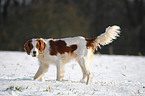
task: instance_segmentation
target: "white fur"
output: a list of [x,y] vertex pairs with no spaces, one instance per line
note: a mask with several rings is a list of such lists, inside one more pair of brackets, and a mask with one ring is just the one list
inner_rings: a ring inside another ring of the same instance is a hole
[[36,47],[36,42],[37,44],[36,39],[32,39],[33,50],[32,48],[30,55],[34,56],[33,51],[36,51],[36,56],[40,55],[38,54],[39,52],[37,51],[39,51]]
[[103,46],[108,44],[112,42],[112,41],[118,37],[119,37],[120,31],[120,27],[118,26],[114,26],[110,27],[110,26],[107,28],[106,29],[105,33],[104,33],[97,37],[96,42],[97,46],[100,47],[100,45],[104,45]]
[[[46,47],[43,54],[42,52],[41,52],[35,48],[36,46],[36,39],[32,39],[32,43],[34,47],[33,48],[31,51],[35,51],[34,50],[38,52],[36,57],[37,57],[40,63],[39,69],[34,77],[35,80],[39,80],[43,78],[45,71],[46,73],[49,67],[49,64],[54,64],[57,68],[57,80],[60,81],[63,79],[64,75],[65,68],[65,64],[69,62],[70,60],[75,59],[79,64],[81,68],[83,73],[83,77],[81,81],[82,82],[86,82],[87,85],[91,80],[92,76],[91,78],[90,65],[90,63],[92,59],[94,54],[93,53],[92,49],[86,47],[87,43],[87,42],[84,37],[80,36],[79,37],[67,38],[57,39],[53,39],[55,41],[56,40],[64,40],[66,42],[67,46],[73,45],[73,44],[77,45],[77,49],[72,53],[74,54],[67,53],[54,55],[50,55],[50,46],[49,41],[52,40],[52,39],[40,39],[42,40],[46,43]],[[94,45],[98,45],[95,47],[98,47],[100,45],[105,45],[111,43],[113,39],[117,39],[115,38],[119,36],[118,34],[121,32],[117,30],[121,29],[117,26],[111,26],[113,27],[108,27],[106,30],[106,32],[97,37],[97,38],[94,43]],[[33,52],[31,52],[32,57],[33,56]]]

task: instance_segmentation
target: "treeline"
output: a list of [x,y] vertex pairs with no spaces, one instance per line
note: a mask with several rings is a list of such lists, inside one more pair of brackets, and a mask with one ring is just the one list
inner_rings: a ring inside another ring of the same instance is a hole
[[34,38],[40,37],[47,38],[59,38],[76,36],[80,35],[89,38],[95,37],[105,31],[105,28],[111,25],[119,25],[121,28],[121,37],[110,45],[103,47],[100,51],[101,53],[120,54],[145,54],[145,0],[0,0],[0,50],[18,50],[22,51],[24,43],[29,39]]

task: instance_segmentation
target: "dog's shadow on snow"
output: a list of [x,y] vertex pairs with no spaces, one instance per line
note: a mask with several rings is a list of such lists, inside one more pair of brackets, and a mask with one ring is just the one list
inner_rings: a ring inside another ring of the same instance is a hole
[[45,80],[45,82],[58,83],[82,83],[79,81],[69,80],[63,79],[62,81],[58,81],[53,79],[49,80]]
[[34,77],[27,77],[29,78],[24,77],[22,78],[12,78],[0,79],[0,81],[34,81],[33,78]]
[[[33,79],[33,76],[30,76],[28,77],[16,78],[12,78],[0,79],[0,81],[37,81]],[[48,80],[44,80],[46,81],[37,80],[41,82],[45,82],[58,83],[71,83],[69,82],[74,83],[82,83],[80,81],[66,80],[59,81],[52,79]]]

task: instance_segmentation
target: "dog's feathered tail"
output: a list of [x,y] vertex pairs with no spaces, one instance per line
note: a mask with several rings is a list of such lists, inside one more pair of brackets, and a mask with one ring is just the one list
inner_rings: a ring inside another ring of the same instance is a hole
[[93,43],[93,44],[96,48],[97,50],[98,47],[101,48],[100,45],[104,45],[103,46],[108,44],[111,43],[115,38],[116,40],[118,36],[119,38],[120,31],[120,27],[115,25],[116,26],[108,26],[110,27],[106,28],[106,31],[100,35],[98,36],[97,37]]

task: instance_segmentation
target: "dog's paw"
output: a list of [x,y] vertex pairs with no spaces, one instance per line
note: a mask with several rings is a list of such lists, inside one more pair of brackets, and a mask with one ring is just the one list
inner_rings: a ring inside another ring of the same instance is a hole
[[87,85],[92,82],[92,78],[94,78],[90,76],[87,80],[86,85]]
[[57,78],[56,81],[63,81],[63,78]]
[[44,76],[40,78],[40,81],[44,82],[46,80]]
[[86,83],[87,79],[81,79],[80,82],[82,83]]
[[56,81],[62,81],[64,77],[65,76],[61,74],[59,77],[58,75]]
[[90,83],[92,82],[93,77],[90,77],[88,82],[87,82],[87,78],[83,79],[80,80],[81,83]]

